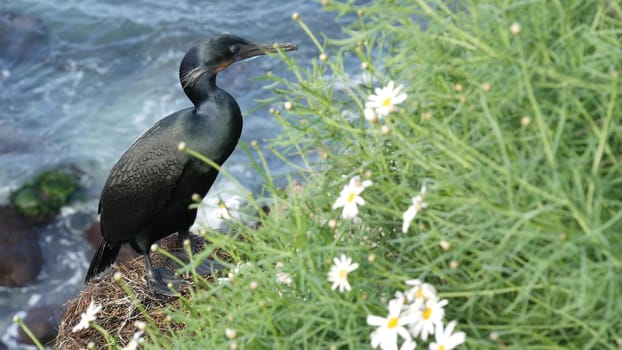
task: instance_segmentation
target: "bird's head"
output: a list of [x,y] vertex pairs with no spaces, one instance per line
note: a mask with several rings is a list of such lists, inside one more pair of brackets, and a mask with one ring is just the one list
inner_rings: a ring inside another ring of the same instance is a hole
[[181,63],[180,68],[180,79],[183,86],[193,85],[198,78],[207,75],[215,76],[219,72],[223,70],[232,64],[255,56],[262,55],[279,50],[288,51],[296,50],[298,48],[293,44],[256,44],[241,37],[229,34],[223,34],[205,40],[188,50]]

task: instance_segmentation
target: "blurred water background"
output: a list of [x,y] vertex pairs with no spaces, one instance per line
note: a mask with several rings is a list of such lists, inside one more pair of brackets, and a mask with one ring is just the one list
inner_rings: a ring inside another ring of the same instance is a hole
[[[38,229],[40,243],[44,252],[44,265],[36,283],[23,288],[0,287],[0,340],[11,349],[20,349],[15,340],[16,326],[11,324],[11,317],[32,305],[61,304],[80,290],[92,251],[82,233],[96,218],[98,196],[110,168],[126,148],[146,129],[159,119],[177,110],[190,106],[178,83],[178,65],[186,50],[196,41],[217,33],[233,33],[257,42],[295,42],[300,48],[294,53],[302,62],[308,62],[319,53],[306,35],[291,18],[292,12],[300,12],[307,24],[314,32],[337,37],[342,24],[332,14],[322,13],[320,3],[299,0],[280,2],[265,0],[246,1],[142,0],[131,1],[109,0],[1,0],[0,9],[0,204],[6,204],[10,192],[42,170],[65,165],[75,166],[83,173],[82,184],[86,187],[55,221]],[[280,131],[265,107],[255,110],[257,99],[272,95],[263,82],[251,79],[270,71],[288,77],[284,64],[275,58],[262,57],[252,61],[234,65],[219,75],[218,84],[236,98],[245,116],[242,141],[263,140]],[[238,148],[224,166],[249,191],[258,192],[262,180],[250,166],[248,156]],[[266,153],[272,174],[287,174],[290,170],[279,160]],[[221,177],[211,193],[230,186]]]

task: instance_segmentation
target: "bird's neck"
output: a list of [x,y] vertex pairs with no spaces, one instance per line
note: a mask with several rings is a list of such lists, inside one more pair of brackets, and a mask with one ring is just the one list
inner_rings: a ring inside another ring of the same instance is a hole
[[211,96],[219,92],[220,89],[216,86],[216,74],[207,73],[194,80],[190,84],[183,86],[183,88],[185,93],[197,109],[202,105],[209,100]]
[[228,157],[234,149],[241,134],[243,121],[240,109],[234,98],[224,90],[217,87],[213,81],[208,88],[199,91],[199,92],[192,97],[201,97],[196,99],[191,98],[195,106],[193,113],[186,115],[190,118],[186,121],[187,131],[186,136],[190,136],[187,141],[195,150],[211,159],[221,165]]

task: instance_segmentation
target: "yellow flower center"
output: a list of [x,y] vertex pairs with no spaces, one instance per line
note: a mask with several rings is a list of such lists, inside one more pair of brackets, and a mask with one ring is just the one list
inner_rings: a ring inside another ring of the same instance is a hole
[[356,197],[356,193],[355,192],[351,192],[348,196],[347,199],[348,203],[352,203],[353,202],[355,197]]
[[421,299],[424,298],[423,290],[422,287],[419,287],[416,293],[416,297]]
[[382,102],[382,106],[385,107],[390,106],[392,104],[392,100],[389,96],[388,98],[385,98]]
[[346,271],[348,270],[342,269],[339,272],[339,277],[342,281],[343,280],[347,279],[348,272]]
[[388,321],[387,327],[390,329],[397,327],[398,323],[398,318],[390,318]]
[[444,350],[445,348],[443,344],[439,345],[437,350]]
[[427,320],[431,317],[432,311],[432,309],[430,308],[425,308],[423,312],[423,317],[426,321]]

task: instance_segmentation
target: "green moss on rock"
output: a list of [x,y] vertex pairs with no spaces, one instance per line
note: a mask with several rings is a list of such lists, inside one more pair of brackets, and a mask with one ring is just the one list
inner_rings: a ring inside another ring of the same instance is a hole
[[61,170],[49,170],[41,173],[31,182],[24,185],[10,194],[11,205],[22,215],[28,219],[36,223],[43,223],[57,215],[61,207],[68,201],[70,197],[78,188],[78,183],[76,177]]
[[77,180],[74,176],[64,172],[55,170],[47,171],[40,174],[35,180],[35,186],[46,200],[55,207],[59,208],[67,202],[69,198],[78,188],[78,184]]

